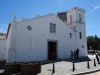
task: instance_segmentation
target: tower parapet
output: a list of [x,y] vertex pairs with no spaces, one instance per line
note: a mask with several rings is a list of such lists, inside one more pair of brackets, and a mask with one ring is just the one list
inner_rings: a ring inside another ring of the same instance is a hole
[[80,7],[75,7],[70,10],[66,12],[69,13],[75,10],[77,10],[85,12],[85,9],[79,8]]
[[67,11],[67,22],[69,25],[73,25],[74,23],[78,23],[85,24],[85,10],[81,8],[77,7],[72,8],[71,10]]

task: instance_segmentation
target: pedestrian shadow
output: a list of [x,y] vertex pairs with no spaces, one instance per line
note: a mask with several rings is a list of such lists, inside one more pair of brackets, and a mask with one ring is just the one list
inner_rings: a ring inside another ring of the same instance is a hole
[[76,58],[71,58],[65,60],[68,62],[73,62],[77,63],[81,62],[92,61],[89,57],[79,57],[78,59]]

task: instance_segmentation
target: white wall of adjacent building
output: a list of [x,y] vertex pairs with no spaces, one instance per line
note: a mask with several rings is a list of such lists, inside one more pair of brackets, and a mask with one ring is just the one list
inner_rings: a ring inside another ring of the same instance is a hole
[[0,39],[0,61],[1,61],[6,59],[6,55],[5,57],[6,53],[6,39]]

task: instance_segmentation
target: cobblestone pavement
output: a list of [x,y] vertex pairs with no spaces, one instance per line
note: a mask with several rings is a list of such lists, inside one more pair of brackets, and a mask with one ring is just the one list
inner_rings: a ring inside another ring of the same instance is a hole
[[[90,57],[92,61],[88,62],[90,63],[90,69],[87,68],[87,61],[83,62],[79,62],[75,63],[75,70],[73,73],[72,68],[72,62],[65,61],[55,62],[55,72],[56,73],[52,74],[53,64],[53,63],[42,65],[42,72],[37,75],[51,75],[51,74],[54,75],[70,75],[75,74],[88,72],[100,69],[100,66],[97,62],[96,60],[96,68],[94,65],[94,61],[92,60],[96,57],[94,56],[88,56]],[[85,74],[86,75],[100,75],[100,72],[95,72],[97,73]]]

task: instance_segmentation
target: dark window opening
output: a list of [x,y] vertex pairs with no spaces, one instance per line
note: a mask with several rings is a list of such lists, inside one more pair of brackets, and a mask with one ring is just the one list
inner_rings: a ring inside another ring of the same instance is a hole
[[72,33],[69,33],[70,37],[71,39],[72,37]]
[[82,34],[83,33],[79,32],[80,39],[82,39]]
[[84,45],[82,45],[82,48],[84,48]]
[[79,16],[79,23],[82,23],[82,18],[80,13]]

